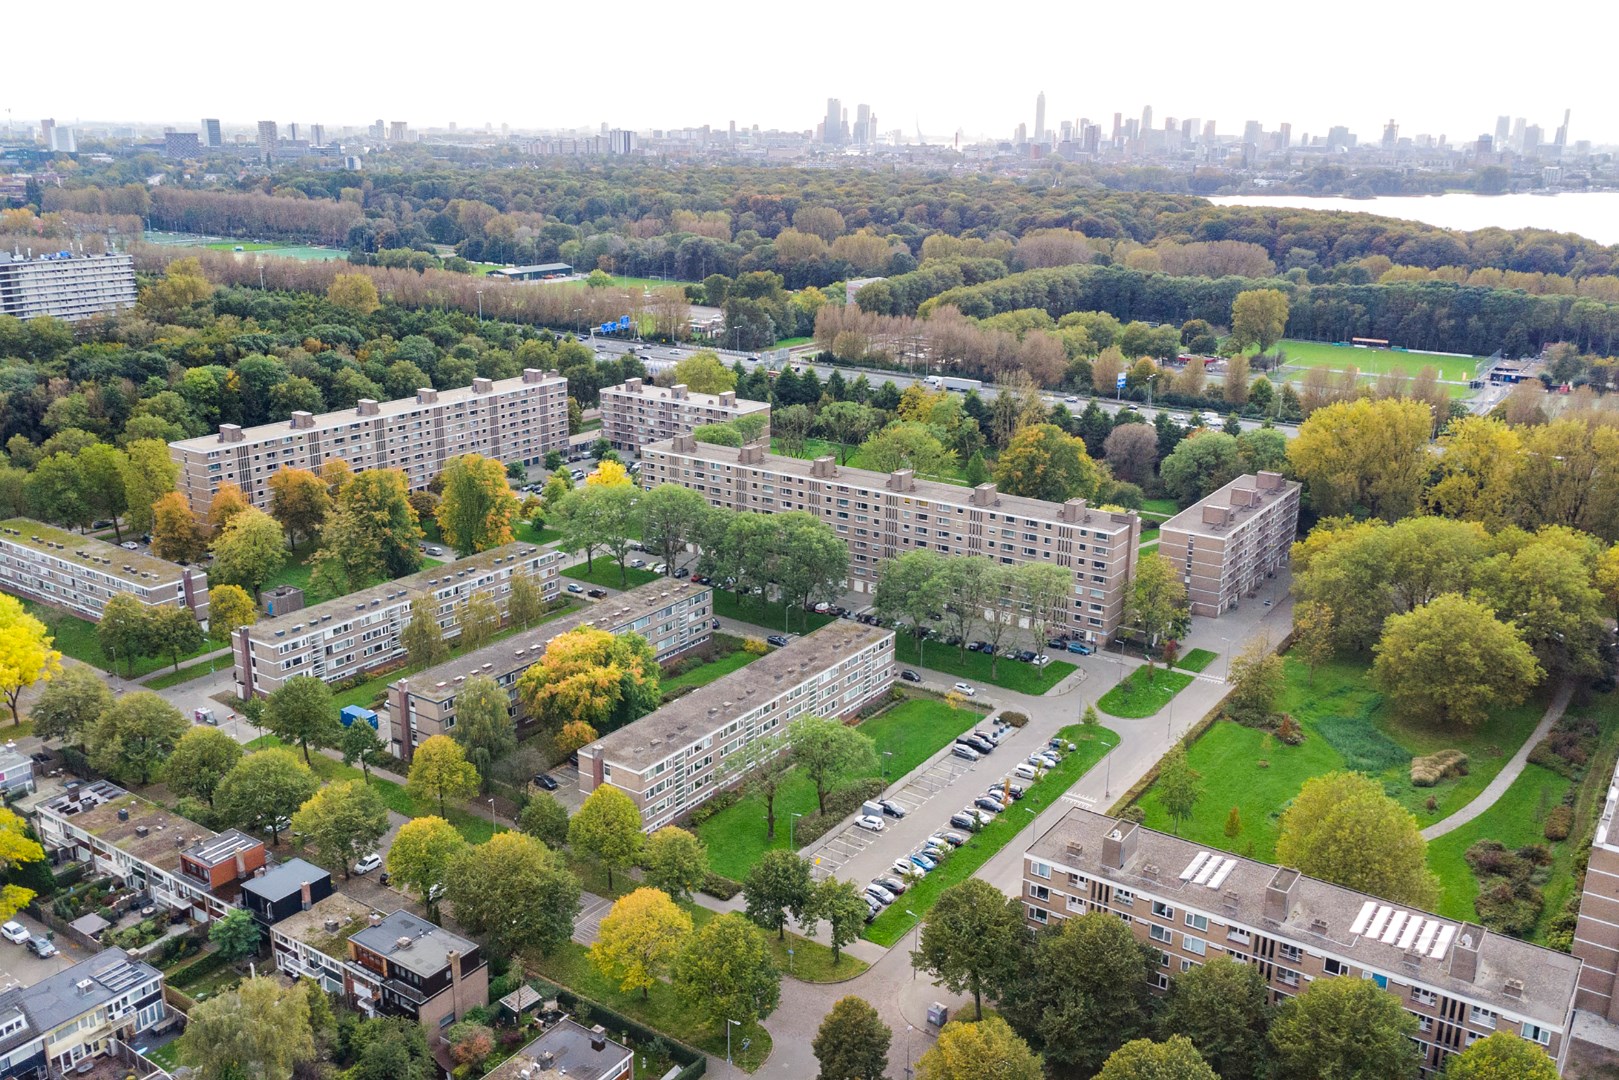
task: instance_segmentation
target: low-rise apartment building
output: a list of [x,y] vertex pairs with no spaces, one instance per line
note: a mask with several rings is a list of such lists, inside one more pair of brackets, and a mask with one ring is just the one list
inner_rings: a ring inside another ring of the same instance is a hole
[[1024,855],[1022,896],[1029,925],[1040,926],[1090,912],[1112,914],[1129,924],[1138,939],[1155,949],[1158,960],[1150,979],[1162,991],[1179,974],[1220,955],[1257,967],[1277,1003],[1297,994],[1318,978],[1367,978],[1396,996],[1417,1021],[1423,1076],[1437,1075],[1448,1056],[1495,1031],[1506,1030],[1542,1047],[1561,1066],[1568,1048],[1581,960],[1466,923],[1415,910],[1282,868],[1205,847],[1131,823],[1075,808],[1034,842]]
[[544,601],[554,601],[560,595],[559,572],[562,554],[520,541],[322,603],[232,630],[232,652],[237,693],[239,697],[267,696],[293,676],[310,675],[331,683],[386,664],[403,656],[402,635],[412,616],[412,604],[419,599],[432,604],[445,638],[457,638],[464,603],[475,594],[492,600],[505,618],[513,577],[526,576],[538,587]]
[[1059,503],[1000,494],[992,483],[971,487],[917,479],[910,470],[882,473],[840,466],[834,456],[805,460],[769,453],[762,443],[735,449],[700,443],[688,435],[643,447],[642,485],[674,483],[702,493],[713,505],[739,511],[808,511],[831,525],[850,550],[850,589],[860,593],[873,593],[883,561],[913,550],[930,549],[949,556],[980,555],[1005,564],[1042,561],[1069,569],[1075,577],[1070,603],[1050,627],[1050,631],[1101,645],[1119,630],[1138,555],[1140,521],[1136,514],[1098,510],[1077,499]]
[[769,437],[770,403],[738,398],[733,390],[717,394],[693,393],[683,384],[661,387],[637,378],[630,378],[624,383],[600,391],[601,434],[615,449],[633,452],[648,444],[690,434],[699,426],[728,422],[743,416],[759,415],[765,422],[760,437]]
[[40,803],[33,812],[36,831],[48,854],[56,861],[76,860],[90,865],[92,876],[106,875],[122,879],[132,891],[148,893],[155,903],[184,914],[194,922],[207,922],[225,915],[237,905],[242,885],[267,865],[264,842],[235,829],[219,834],[106,781],[72,782],[67,792]]
[[726,762],[734,757],[752,761],[762,740],[783,733],[791,721],[806,714],[842,720],[889,691],[896,673],[893,630],[839,619],[776,650],[730,674],[673,701],[579,750],[579,787],[585,794],[606,783],[628,793],[639,809],[648,833],[681,817],[724,788]]
[[221,425],[217,434],[172,442],[169,453],[181,468],[177,484],[197,516],[205,515],[222,482],[236,483],[254,507],[269,508],[269,479],[280,467],[318,471],[328,460],[343,459],[353,470],[402,469],[412,490],[426,487],[450,458],[472,452],[507,463],[538,464],[550,451],[567,449],[567,382],[559,373],[528,369],[519,377],[503,380],[475,379],[472,386],[445,390],[419,389],[414,397],[382,402],[362,398],[355,409],[319,414],[293,412],[289,420],[245,429],[233,424]]
[[517,677],[541,658],[553,638],[581,627],[594,627],[614,634],[637,633],[647,640],[661,662],[708,641],[711,636],[712,590],[680,579],[663,579],[608,598],[391,684],[386,692],[392,753],[408,761],[417,744],[434,735],[451,733],[455,723],[455,702],[461,686],[473,674],[491,677],[512,695],[512,713],[522,734],[528,719],[516,697]]
[[92,621],[100,620],[107,601],[119,594],[129,594],[150,607],[179,606],[191,611],[199,621],[207,621],[209,611],[207,574],[199,568],[182,566],[84,535],[71,533],[30,519],[14,518],[0,522],[0,589],[58,607]]
[[1575,1005],[1612,1022],[1619,1022],[1619,832],[1615,828],[1615,817],[1619,810],[1619,769],[1616,770],[1608,789],[1604,807],[1592,839],[1571,953],[1584,961]]
[[588,1028],[564,1016],[511,1057],[484,1076],[487,1080],[634,1080],[634,1053],[630,1048],[609,1037],[601,1025]]
[[0,1076],[22,1080],[45,1080],[93,1070],[95,1057],[110,1055],[116,1040],[132,1045],[171,1018],[163,999],[163,973],[146,963],[132,960],[123,949],[109,948],[29,986],[14,985],[0,992]]
[[1266,580],[1288,563],[1297,528],[1301,485],[1274,472],[1262,472],[1238,477],[1161,525],[1158,551],[1182,574],[1192,615],[1215,617],[1238,606],[1243,598],[1254,596]]
[[341,892],[334,892],[282,918],[269,926],[269,944],[276,968],[292,980],[307,977],[315,980],[329,993],[346,994],[350,963],[347,942],[354,934],[371,926],[372,916],[382,917],[367,905]]
[[488,1002],[488,966],[477,944],[401,909],[383,917],[373,914],[367,926],[347,938],[348,964],[345,973],[345,992],[355,1006],[368,1015],[403,1016],[424,1025],[432,1037],[439,1036],[470,1009],[483,1006]]
[[34,256],[15,251],[0,251],[0,315],[25,319],[44,316],[73,321],[134,306],[137,296],[132,256],[123,253],[85,254],[61,251]]

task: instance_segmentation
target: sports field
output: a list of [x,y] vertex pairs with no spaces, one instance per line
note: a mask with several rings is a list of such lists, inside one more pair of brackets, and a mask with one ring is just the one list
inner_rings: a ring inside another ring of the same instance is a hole
[[1287,369],[1321,367],[1337,371],[1355,367],[1361,375],[1374,377],[1395,370],[1415,378],[1424,367],[1432,366],[1438,369],[1440,381],[1465,384],[1476,376],[1478,366],[1484,358],[1470,358],[1357,347],[1320,342],[1285,339],[1280,344]]

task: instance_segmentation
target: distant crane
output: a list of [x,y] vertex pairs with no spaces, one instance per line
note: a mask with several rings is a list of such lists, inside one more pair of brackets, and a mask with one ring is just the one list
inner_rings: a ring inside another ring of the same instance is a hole
[[919,145],[923,146],[927,145],[926,141],[919,124],[919,117],[915,121],[918,143]]

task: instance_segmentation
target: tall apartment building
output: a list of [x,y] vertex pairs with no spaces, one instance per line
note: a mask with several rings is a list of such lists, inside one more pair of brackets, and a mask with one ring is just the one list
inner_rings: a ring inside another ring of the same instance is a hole
[[579,787],[586,794],[607,783],[632,797],[641,813],[645,831],[650,832],[679,818],[723,789],[725,761],[735,756],[751,761],[763,739],[782,733],[791,721],[806,714],[841,720],[888,691],[896,674],[893,631],[839,619],[607,735],[579,751]]
[[[163,973],[145,962],[134,960],[122,949],[108,948],[28,986],[13,985],[0,992],[0,1075],[7,1077],[61,1077],[94,1071],[97,1057],[111,1055],[115,1039],[135,1046],[172,1016],[163,1000]],[[113,1071],[111,1065],[97,1075],[135,1075],[131,1070]]]
[[273,121],[258,121],[257,126],[257,147],[259,160],[267,163],[273,160],[279,140],[279,134],[277,122]]
[[190,610],[199,621],[206,621],[209,614],[209,593],[206,573],[200,569],[179,565],[80,534],[74,534],[29,519],[15,518],[0,522],[0,589],[71,611],[93,621],[99,621],[106,604],[115,595],[128,594],[150,607],[179,606]]
[[408,140],[408,125],[406,121],[390,121],[388,137],[388,141],[393,142],[403,142]]
[[474,594],[492,599],[504,618],[514,577],[530,577],[548,602],[560,594],[558,575],[562,554],[523,543],[513,543],[322,603],[233,629],[231,641],[237,694],[244,699],[271,694],[293,676],[310,675],[331,683],[387,663],[404,655],[402,635],[412,616],[412,604],[419,599],[430,602],[446,639],[458,637],[462,606]]
[[69,784],[69,791],[40,803],[33,811],[35,830],[48,853],[90,865],[92,876],[120,877],[138,892],[149,893],[154,903],[202,924],[223,916],[237,906],[243,883],[257,875],[267,864],[264,842],[235,829],[217,833],[105,781]]
[[702,493],[712,504],[740,511],[808,511],[830,524],[850,550],[850,588],[863,594],[874,591],[882,561],[912,550],[931,549],[946,555],[981,555],[1006,564],[1042,561],[1070,569],[1075,576],[1071,602],[1050,630],[1096,643],[1106,642],[1118,631],[1136,564],[1141,522],[1135,514],[1096,510],[1077,498],[1062,504],[998,493],[993,483],[973,488],[915,478],[909,469],[888,474],[840,466],[832,456],[806,460],[768,453],[763,445],[730,448],[698,443],[688,435],[642,448],[642,484],[675,483]]
[[503,380],[475,379],[472,386],[445,390],[419,389],[415,397],[382,403],[362,398],[355,409],[319,414],[293,412],[289,420],[246,429],[230,424],[221,425],[217,434],[170,443],[171,457],[181,466],[177,489],[186,495],[194,513],[203,516],[222,482],[236,483],[255,507],[269,507],[269,478],[278,468],[293,467],[317,471],[329,460],[342,457],[355,471],[383,468],[403,469],[411,489],[424,488],[452,457],[473,452],[505,462],[540,463],[549,451],[565,449],[568,435],[566,381],[559,373],[528,369],[519,377]]
[[1615,831],[1615,816],[1619,809],[1619,769],[1608,789],[1605,805],[1592,840],[1572,949],[1573,954],[1584,962],[1575,1002],[1577,1007],[1606,1018],[1609,1022],[1619,1022],[1619,832]]
[[1505,1030],[1543,1047],[1561,1067],[1568,1047],[1581,960],[1468,924],[1388,903],[1376,897],[1164,834],[1076,807],[1026,850],[1021,894],[1031,928],[1092,911],[1115,915],[1158,954],[1151,984],[1162,991],[1176,975],[1221,954],[1258,968],[1276,1003],[1299,993],[1315,980],[1337,976],[1368,979],[1395,995],[1417,1021],[1423,1076],[1436,1075],[1447,1057],[1495,1031]]
[[516,682],[521,673],[540,659],[551,639],[577,628],[592,627],[614,634],[637,633],[648,641],[660,663],[709,640],[711,634],[712,590],[678,579],[663,579],[608,598],[590,607],[540,625],[391,684],[387,692],[390,750],[408,762],[417,744],[434,735],[451,733],[455,725],[455,699],[464,680],[476,674],[491,677],[511,694],[513,715],[522,733],[528,719],[516,698]]
[[1161,525],[1158,551],[1183,574],[1192,615],[1214,617],[1236,607],[1244,597],[1252,597],[1268,578],[1287,563],[1296,534],[1301,485],[1272,472],[1241,476]]
[[690,392],[683,383],[663,388],[633,377],[624,383],[601,391],[602,436],[616,449],[638,453],[643,446],[685,435],[702,425],[728,422],[742,416],[760,415],[766,423],[760,437],[769,437],[769,403],[737,398],[733,390],[716,395]]
[[220,120],[216,118],[203,118],[202,123],[202,141],[204,146],[208,148],[219,148],[223,146],[223,140]]
[[17,251],[0,253],[0,315],[26,319],[43,316],[73,321],[134,306],[137,296],[132,257],[125,253],[83,254],[63,251],[33,256]]

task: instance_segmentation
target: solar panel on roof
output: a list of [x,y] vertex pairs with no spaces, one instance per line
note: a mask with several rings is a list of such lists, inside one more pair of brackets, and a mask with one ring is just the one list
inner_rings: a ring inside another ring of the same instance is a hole
[[1376,938],[1380,936],[1389,918],[1394,910],[1386,905],[1379,905],[1372,922],[1367,932],[1370,937]]
[[1398,940],[1397,944],[1402,950],[1409,949],[1419,933],[1426,920],[1418,916],[1412,916],[1409,920],[1404,931]]
[[1438,920],[1425,920],[1421,931],[1414,948],[1419,953],[1426,953],[1441,925]]
[[1376,901],[1365,901],[1350,929],[1351,935],[1359,935],[1366,927],[1368,922],[1378,906]]
[[1183,870],[1179,876],[1182,881],[1190,880],[1210,858],[1210,853],[1206,851],[1200,851],[1193,859],[1189,865]]
[[1235,868],[1238,860],[1228,858],[1224,860],[1219,868],[1206,884],[1209,889],[1218,889]]
[[1440,931],[1437,940],[1432,947],[1428,955],[1437,960],[1442,960],[1456,932],[1456,927],[1451,925],[1444,925]]
[[1200,868],[1192,879],[1194,884],[1203,885],[1207,882],[1214,872],[1221,864],[1221,860],[1217,857],[1210,859]]
[[1397,939],[1409,915],[1403,911],[1396,910],[1393,914],[1379,940],[1387,944],[1393,944]]
[[145,977],[137,968],[125,961],[120,961],[94,977],[112,993],[119,993],[140,983]]

